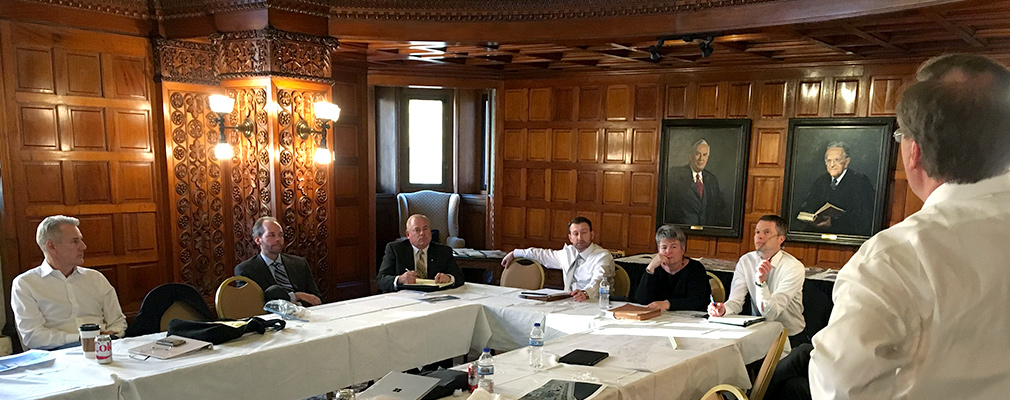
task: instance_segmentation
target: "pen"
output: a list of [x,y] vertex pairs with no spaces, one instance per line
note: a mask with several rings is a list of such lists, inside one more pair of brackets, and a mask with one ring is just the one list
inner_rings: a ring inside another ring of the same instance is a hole
[[713,295],[710,295],[710,300],[712,304],[715,304],[714,297]]

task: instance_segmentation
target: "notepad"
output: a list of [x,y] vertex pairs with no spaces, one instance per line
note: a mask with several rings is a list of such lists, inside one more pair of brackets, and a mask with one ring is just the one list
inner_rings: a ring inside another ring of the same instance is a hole
[[727,315],[720,317],[710,316],[708,319],[709,322],[746,327],[763,321],[766,319],[762,316],[729,315]]
[[430,292],[442,290],[451,287],[452,282],[436,283],[434,279],[419,279],[421,278],[415,280],[414,284],[399,285],[398,289],[412,290],[426,292]]
[[160,359],[169,359],[194,352],[202,349],[211,347],[212,343],[195,339],[182,337],[174,335],[170,335],[166,338],[180,339],[186,341],[183,344],[171,347],[158,344],[157,342],[151,342],[129,349],[129,355],[138,355],[154,357]]
[[643,321],[659,316],[662,311],[660,310],[632,304],[624,304],[624,305],[608,310],[613,312],[616,319]]

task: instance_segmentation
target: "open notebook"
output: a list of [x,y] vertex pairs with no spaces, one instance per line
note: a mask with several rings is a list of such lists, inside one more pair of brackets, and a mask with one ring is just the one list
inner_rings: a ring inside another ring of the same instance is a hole
[[183,344],[175,346],[167,346],[161,345],[156,342],[151,342],[129,349],[129,354],[132,356],[137,355],[153,357],[160,359],[169,359],[193,352],[202,349],[211,347],[212,343],[204,341],[172,335],[168,335],[166,339],[180,339],[185,341]]

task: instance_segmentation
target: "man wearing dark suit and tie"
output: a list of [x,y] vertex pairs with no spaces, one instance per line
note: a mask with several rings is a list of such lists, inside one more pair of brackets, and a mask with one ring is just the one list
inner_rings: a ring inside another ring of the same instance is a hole
[[666,208],[665,212],[666,222],[694,225],[708,225],[723,226],[728,224],[728,216],[725,211],[725,202],[722,196],[718,180],[713,173],[705,169],[710,155],[710,147],[706,139],[700,139],[694,145],[688,158],[689,164],[682,166],[674,167],[670,169]]
[[847,145],[843,142],[832,142],[827,146],[825,154],[825,164],[827,172],[819,177],[812,183],[803,203],[799,207],[800,212],[815,213],[827,202],[846,211],[843,215],[833,217],[819,216],[805,224],[807,231],[857,235],[872,235],[872,216],[875,191],[868,177],[863,174],[848,168],[850,161]]
[[399,290],[399,286],[413,284],[419,279],[432,279],[437,283],[452,283],[452,287],[461,286],[465,281],[461,270],[456,264],[451,248],[440,244],[431,242],[431,234],[428,217],[420,214],[414,214],[409,217],[406,224],[406,232],[407,240],[399,240],[387,244],[380,268],[377,277],[377,283],[381,292],[391,292]]
[[300,303],[305,306],[319,305],[321,293],[313,278],[307,262],[304,258],[288,254],[282,254],[284,243],[282,229],[277,219],[272,217],[262,217],[253,224],[253,241],[262,248],[260,253],[236,266],[234,272],[236,276],[243,276],[251,279],[264,289],[264,296],[266,301],[281,299]]

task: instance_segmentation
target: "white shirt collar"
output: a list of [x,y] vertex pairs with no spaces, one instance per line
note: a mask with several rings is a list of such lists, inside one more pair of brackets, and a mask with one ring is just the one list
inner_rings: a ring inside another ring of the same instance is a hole
[[[61,277],[68,278],[69,276],[64,277],[62,272],[56,269],[49,264],[47,260],[44,259],[40,266],[40,271],[42,276],[49,276],[55,272],[61,276]],[[77,266],[73,270],[70,275],[73,275],[79,273]]]
[[271,260],[265,255],[262,252],[259,254],[266,264],[268,266],[275,262],[280,263],[278,264],[283,265],[282,259],[280,255],[279,254],[276,260]]
[[844,177],[847,172],[847,168],[845,169],[844,169],[842,173],[836,178],[835,178],[839,184]]
[[958,184],[946,182],[937,187],[926,199],[922,208],[926,208],[938,203],[949,200],[966,199],[994,193],[1010,185],[1010,172],[969,184]]
[[413,253],[415,256],[421,251],[426,251],[430,246],[430,245],[424,249],[420,249],[411,244],[411,246],[413,249]]

